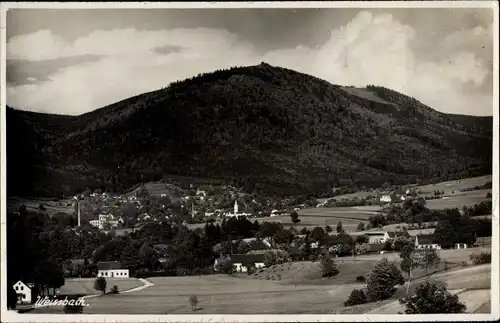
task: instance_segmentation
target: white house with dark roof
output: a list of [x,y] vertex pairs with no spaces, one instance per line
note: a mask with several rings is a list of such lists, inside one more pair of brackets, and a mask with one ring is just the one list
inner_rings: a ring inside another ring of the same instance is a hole
[[226,261],[230,261],[232,263],[233,267],[236,272],[247,272],[249,267],[260,268],[265,267],[264,260],[264,254],[240,254],[238,255],[231,255],[227,258],[220,258],[215,260],[214,266],[214,270],[218,270],[219,263]]
[[120,262],[116,261],[110,261],[106,262],[99,262],[97,263],[98,273],[98,277],[113,278],[129,278],[129,269],[127,269],[123,268]]
[[365,231],[361,233],[363,234],[361,235],[366,235],[368,238],[368,243],[371,244],[384,243],[391,238],[388,232],[382,231]]
[[435,240],[434,235],[417,235],[415,238],[415,248],[418,249],[432,249],[441,250],[441,246],[439,244],[435,243]]
[[13,287],[18,297],[17,303],[20,304],[31,304],[36,298],[35,292],[33,286],[34,288],[34,284],[30,283],[26,284],[21,281],[19,281],[13,285]]

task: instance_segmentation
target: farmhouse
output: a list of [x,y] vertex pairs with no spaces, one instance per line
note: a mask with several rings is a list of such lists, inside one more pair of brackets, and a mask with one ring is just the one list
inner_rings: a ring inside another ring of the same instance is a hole
[[18,281],[17,283],[13,285],[15,291],[18,297],[18,299],[17,303],[20,304],[31,304],[36,298],[36,294],[33,283],[26,284],[21,281]]
[[383,195],[382,197],[381,195],[380,202],[386,203],[388,203],[392,202],[392,199],[390,195]]
[[441,246],[440,245],[435,243],[434,240],[434,236],[432,235],[417,235],[415,238],[415,248],[418,249],[432,249],[441,250]]
[[371,232],[363,232],[363,235],[366,235],[368,238],[368,243],[370,244],[381,243],[385,243],[388,239],[389,241],[390,237],[388,233],[384,231],[375,231]]
[[247,272],[249,267],[262,268],[265,266],[264,263],[264,255],[262,254],[247,254],[243,255],[231,255],[230,258],[237,273],[238,272]]
[[108,262],[99,262],[97,263],[98,273],[98,277],[113,278],[128,278],[129,276],[129,270],[125,269],[121,266],[120,262],[114,261],[110,261]]

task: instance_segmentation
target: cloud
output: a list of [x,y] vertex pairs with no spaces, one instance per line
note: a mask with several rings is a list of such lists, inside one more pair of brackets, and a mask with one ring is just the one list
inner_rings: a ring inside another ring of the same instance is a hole
[[35,61],[41,64],[48,60],[86,56],[99,57],[93,60],[81,61],[55,69],[48,79],[32,74],[40,81],[28,84],[16,84],[8,87],[8,104],[17,108],[40,111],[41,109],[58,113],[78,114],[90,111],[137,94],[158,89],[173,81],[193,76],[199,73],[237,65],[253,65],[263,61],[317,76],[335,84],[362,86],[369,84],[381,85],[410,95],[438,110],[451,113],[492,115],[491,61],[492,51],[492,28],[479,26],[449,34],[442,41],[433,43],[436,55],[422,55],[413,46],[422,42],[417,30],[396,20],[389,14],[374,15],[369,12],[361,12],[347,24],[331,31],[328,40],[321,45],[313,48],[303,46],[262,52],[259,47],[226,30],[203,28],[184,28],[165,30],[137,30],[132,28],[93,32],[72,42],[68,42],[47,30],[11,38],[7,47],[8,60],[17,59]]

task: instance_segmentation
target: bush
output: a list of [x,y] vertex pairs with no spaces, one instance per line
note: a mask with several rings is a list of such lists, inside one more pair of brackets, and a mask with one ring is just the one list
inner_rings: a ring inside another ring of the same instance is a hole
[[394,294],[395,290],[394,285],[404,285],[404,279],[401,272],[398,268],[394,263],[390,263],[385,257],[373,267],[371,272],[367,280],[367,296],[371,301],[375,301],[384,300],[390,297]]
[[198,303],[198,299],[196,295],[193,295],[189,297],[189,302],[192,307],[192,310],[195,311],[197,307]]
[[370,245],[366,243],[362,243],[364,244],[357,244],[355,247],[355,251],[357,255],[363,255],[369,253],[371,249]]
[[357,282],[365,282],[366,280],[367,279],[363,276],[357,276],[356,279]]
[[363,304],[367,303],[367,300],[365,292],[361,289],[354,289],[351,293],[347,301],[343,302],[345,307]]
[[415,294],[409,297],[400,299],[400,303],[406,307],[405,314],[434,314],[457,313],[464,313],[466,309],[466,306],[460,302],[458,296],[450,294],[444,285],[435,283],[426,282],[426,283],[419,285]]
[[113,286],[110,292],[112,294],[119,294],[118,286],[117,285],[113,285]]
[[275,249],[273,250],[269,250],[264,253],[264,262],[266,266],[271,266],[279,264],[282,264],[290,261],[290,258],[287,252],[283,250]]
[[230,274],[234,273],[234,269],[232,261],[229,259],[220,259],[217,266],[217,271],[218,271],[223,274]]
[[322,258],[321,261],[321,266],[323,274],[323,277],[331,277],[336,276],[339,272],[339,271],[331,255],[327,253],[325,253]]
[[105,278],[101,276],[102,277],[97,277],[94,282],[94,289],[98,290],[99,291],[103,294],[105,293],[107,283]]
[[473,264],[476,265],[491,263],[491,253],[489,252],[482,252],[478,254],[475,253],[470,255],[469,257]]

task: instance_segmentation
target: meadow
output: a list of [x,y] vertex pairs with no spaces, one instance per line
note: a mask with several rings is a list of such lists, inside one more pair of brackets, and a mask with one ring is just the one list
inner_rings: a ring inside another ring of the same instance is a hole
[[[446,193],[442,199],[428,200],[426,201],[426,205],[429,209],[438,210],[442,210],[451,208],[455,208],[462,209],[463,206],[467,206],[469,207],[487,200],[487,193],[491,193],[493,190],[480,190],[464,192]],[[491,200],[491,198],[488,199]]]
[[17,212],[22,205],[25,205],[29,211],[40,212],[39,207],[41,203],[46,208],[45,212],[50,216],[60,213],[73,214],[75,210],[71,203],[73,203],[71,199],[60,200],[54,199],[33,199],[13,198],[9,198],[7,202],[7,206],[8,212]]
[[[366,286],[355,281],[355,276],[368,274],[375,262],[389,255],[371,255],[369,256],[358,256],[356,260],[345,259],[343,263],[337,259],[340,273],[332,279],[317,278],[318,263],[302,262],[282,265],[284,269],[291,268],[289,275],[301,275],[301,280],[287,280],[279,281],[239,274],[243,276],[216,275],[183,277],[156,277],[147,279],[155,285],[138,291],[113,295],[105,295],[86,299],[87,306],[83,312],[87,314],[260,314],[330,314],[334,313],[355,314],[371,312],[378,313],[393,313],[398,307],[393,304],[406,293],[406,286],[400,286],[394,296],[389,300],[344,308],[343,303],[353,289]],[[463,290],[460,299],[464,298],[472,312],[481,308],[485,312],[489,299],[487,291],[490,287],[491,279],[491,265],[483,265],[470,267],[449,266],[447,271],[436,273],[424,279],[424,271],[414,273],[410,291],[425,279],[445,282],[451,291]],[[470,253],[477,250],[440,251],[442,258],[459,262],[466,259]],[[196,311],[193,312],[188,300],[191,295],[197,295],[199,302]],[[38,308],[30,313],[56,313],[62,309],[50,308]],[[399,254],[393,254],[389,259],[396,260]],[[267,268],[268,273],[274,269]],[[274,267],[277,272],[280,267]]]
[[[94,289],[94,283],[95,279],[91,278],[72,278],[70,279],[66,279],[65,283],[60,289],[60,294],[65,295],[87,295],[98,294],[99,292]],[[138,279],[134,278],[106,278],[107,284],[107,292],[115,285],[117,286],[119,291],[122,291],[138,287],[144,285]]]

